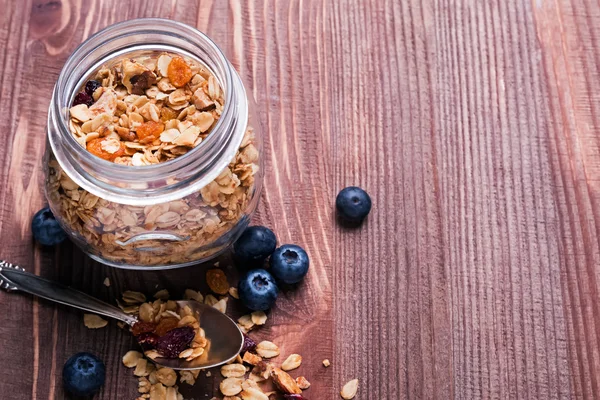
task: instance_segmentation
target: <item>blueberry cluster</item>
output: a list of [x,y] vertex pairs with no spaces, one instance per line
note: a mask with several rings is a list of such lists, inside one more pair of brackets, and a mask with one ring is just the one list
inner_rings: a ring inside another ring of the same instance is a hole
[[[240,299],[247,307],[253,310],[266,310],[272,307],[276,300],[279,292],[278,284],[297,284],[306,276],[309,266],[309,258],[306,252],[302,247],[292,244],[285,244],[277,248],[277,242],[276,237],[272,230],[263,226],[253,226],[246,229],[242,235],[234,245],[234,251],[238,265],[243,266],[250,269],[240,279],[238,290]],[[269,258],[269,270],[262,268],[267,258]]]

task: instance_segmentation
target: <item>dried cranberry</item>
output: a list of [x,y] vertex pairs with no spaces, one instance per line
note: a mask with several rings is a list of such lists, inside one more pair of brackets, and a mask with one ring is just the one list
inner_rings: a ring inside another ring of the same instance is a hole
[[137,321],[133,326],[131,330],[132,334],[135,336],[139,336],[140,334],[153,332],[156,328],[156,324],[151,322],[147,322]]
[[299,394],[284,394],[284,399],[289,400],[309,400]]
[[176,328],[167,332],[164,336],[160,337],[156,346],[157,351],[166,358],[177,358],[182,351],[189,347],[190,344],[194,338],[195,332],[193,328],[188,326]]
[[85,104],[89,107],[90,106],[94,103],[93,99],[91,96],[84,92],[79,92],[75,97],[73,102],[73,106],[81,104]]
[[255,350],[257,345],[255,341],[245,334],[243,334],[244,338],[244,341],[243,346],[241,352],[243,353],[247,351]]
[[160,338],[156,335],[153,333],[143,333],[138,336],[137,337],[138,342],[142,347],[144,350],[148,350],[153,349],[158,347]]
[[85,91],[89,96],[93,96],[93,94],[95,91],[97,89],[102,86],[99,82],[94,80],[91,80],[87,82],[85,86]]

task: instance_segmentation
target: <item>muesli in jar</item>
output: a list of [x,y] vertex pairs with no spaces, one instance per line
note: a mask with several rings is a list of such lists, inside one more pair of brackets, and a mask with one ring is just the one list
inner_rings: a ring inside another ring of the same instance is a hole
[[[97,70],[75,96],[69,111],[70,116],[69,127],[77,142],[92,154],[104,160],[133,167],[140,167],[167,162],[191,151],[210,135],[224,108],[224,93],[218,81],[209,69],[192,59],[175,54],[155,52],[141,55],[135,58],[125,57]],[[69,229],[82,237],[89,253],[116,264],[141,265],[168,265],[189,263],[203,257],[205,248],[234,227],[245,214],[254,191],[255,177],[259,169],[259,153],[253,128],[248,125],[240,146],[231,162],[216,179],[193,194],[171,202],[145,206],[127,205],[108,201],[83,189],[64,172],[52,154],[48,163],[47,194],[57,212]],[[148,233],[162,234],[164,238],[177,240],[144,239],[143,235]]]

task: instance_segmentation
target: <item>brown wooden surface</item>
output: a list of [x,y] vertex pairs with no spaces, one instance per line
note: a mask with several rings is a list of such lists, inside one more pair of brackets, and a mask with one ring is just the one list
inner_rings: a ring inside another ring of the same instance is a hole
[[[46,113],[53,84],[68,54],[87,36],[111,23],[141,16],[166,16],[195,26],[212,36],[253,86],[266,136],[266,186],[255,222],[273,227],[281,242],[296,242],[307,248],[313,261],[308,281],[296,291],[284,294],[273,311],[267,327],[258,334],[282,344],[284,353],[300,352],[305,360],[301,370],[314,385],[306,394],[310,400],[334,399],[343,383],[356,376],[362,381],[357,399],[452,398],[600,399],[600,5],[597,0],[468,1],[450,0],[259,0],[149,1],[3,0],[0,18],[0,160],[3,188],[0,193],[0,256],[46,277],[57,279],[110,301],[123,287],[151,291],[157,284],[176,293],[188,286],[202,287],[203,266],[159,273],[119,271],[91,262],[68,243],[53,252],[34,246],[29,227],[32,214],[43,205],[41,164]],[[0,399],[62,399],[61,368],[67,357],[80,350],[98,352],[108,365],[107,383],[99,399],[134,399],[137,381],[119,360],[134,342],[113,323],[103,330],[87,331],[78,312],[20,295],[0,293]],[[339,189],[355,183],[369,190],[375,206],[366,224],[356,231],[342,228],[335,222],[332,204]],[[189,398],[207,399],[216,394],[214,378],[203,378]],[[319,366],[323,358],[332,359],[331,369]],[[114,284],[108,289],[101,284],[107,275]]]

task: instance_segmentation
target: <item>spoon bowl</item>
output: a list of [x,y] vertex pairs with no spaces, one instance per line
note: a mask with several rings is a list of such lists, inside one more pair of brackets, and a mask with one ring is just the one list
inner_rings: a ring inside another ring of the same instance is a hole
[[[184,359],[174,359],[159,357],[154,360],[148,359],[160,366],[168,367],[175,370],[190,370],[203,369],[222,365],[235,358],[241,351],[244,340],[243,335],[236,323],[225,314],[210,306],[194,301],[177,301],[179,307],[189,306],[195,313],[208,341],[204,354],[189,362]],[[138,322],[137,318],[124,312],[120,309],[81,292],[56,282],[51,281],[26,272],[22,268],[0,260],[0,288],[10,291],[23,291],[45,299],[122,321],[131,326]]]

